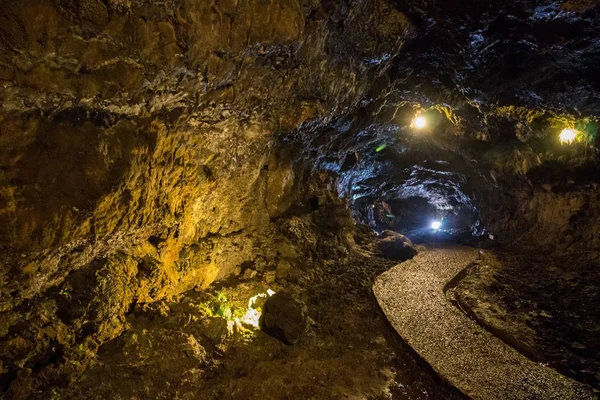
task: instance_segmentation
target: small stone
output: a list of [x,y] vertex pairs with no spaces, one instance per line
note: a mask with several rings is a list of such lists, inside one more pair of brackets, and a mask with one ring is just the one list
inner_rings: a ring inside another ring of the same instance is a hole
[[265,280],[265,282],[271,284],[275,282],[276,278],[276,271],[267,271],[264,276]]
[[572,348],[578,350],[583,350],[587,347],[582,344],[578,342],[574,342],[569,346]]
[[277,244],[277,250],[279,254],[283,257],[293,259],[298,257],[298,253],[295,247],[285,242],[284,242]]
[[158,306],[158,310],[161,316],[166,317],[164,318],[168,317],[171,311],[169,306],[164,302],[160,302]]
[[277,265],[276,272],[276,280],[278,281],[286,279],[289,275],[292,268],[289,262],[285,260],[281,260]]
[[264,271],[267,265],[265,261],[261,259],[257,259],[255,263],[255,269],[259,272],[260,272]]
[[227,324],[227,320],[220,318],[210,318],[202,321],[202,334],[207,338],[214,344],[219,344],[225,341],[229,335],[229,332]]
[[207,353],[203,346],[199,343],[193,335],[189,334],[187,337],[187,345],[184,351],[187,355],[196,358],[198,361],[205,362],[207,357]]
[[261,320],[261,328],[268,334],[277,338],[287,344],[293,345],[297,343],[305,333],[307,325],[306,307],[303,303],[297,300],[287,292],[278,292],[272,296],[266,301],[263,314]]
[[250,279],[254,278],[257,274],[257,271],[249,268],[244,271],[243,278],[246,279]]

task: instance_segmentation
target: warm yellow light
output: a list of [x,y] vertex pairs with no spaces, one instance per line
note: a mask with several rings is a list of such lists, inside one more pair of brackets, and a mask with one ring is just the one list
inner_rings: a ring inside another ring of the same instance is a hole
[[421,116],[417,116],[414,120],[412,126],[417,129],[424,129],[427,124],[425,117]]
[[559,137],[561,143],[563,144],[565,143],[570,144],[574,142],[576,138],[577,134],[577,132],[576,131],[572,129],[566,128],[561,133]]

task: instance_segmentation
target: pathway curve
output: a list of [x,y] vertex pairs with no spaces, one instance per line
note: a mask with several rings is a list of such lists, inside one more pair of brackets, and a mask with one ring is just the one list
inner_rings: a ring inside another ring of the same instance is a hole
[[597,399],[591,389],[585,385],[570,379],[550,368],[530,360],[479,326],[449,302],[444,293],[445,286],[458,274],[478,257],[478,249],[459,246],[443,246],[426,249],[413,259],[396,266],[378,277],[374,286],[374,292],[380,305],[391,324],[407,343],[447,381],[473,399],[498,400],[523,400],[527,399],[562,400]]

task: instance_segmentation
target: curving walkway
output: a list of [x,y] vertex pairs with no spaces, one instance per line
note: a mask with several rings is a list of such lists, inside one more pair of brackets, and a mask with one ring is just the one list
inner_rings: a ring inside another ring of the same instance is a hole
[[592,399],[597,398],[588,386],[574,381],[543,365],[530,360],[476,324],[448,301],[444,292],[444,286],[478,257],[478,249],[459,246],[439,246],[420,253],[413,259],[396,266],[378,277],[373,289],[379,303],[391,324],[407,343],[447,381],[473,399],[498,400],[552,399],[561,400]]

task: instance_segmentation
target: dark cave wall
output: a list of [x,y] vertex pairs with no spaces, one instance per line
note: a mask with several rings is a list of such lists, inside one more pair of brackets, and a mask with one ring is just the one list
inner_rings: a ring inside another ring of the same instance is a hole
[[586,252],[597,256],[600,245],[600,235],[598,229],[600,218],[598,182],[577,183],[573,181],[558,185],[537,182],[522,178],[517,182],[506,182],[495,184],[490,182],[491,188],[482,205],[482,213],[488,229],[503,248],[510,249],[526,248],[553,254]]
[[[364,196],[371,202],[395,200],[403,189],[412,189],[406,177],[428,164],[434,169],[423,175],[419,182],[443,186],[436,175],[445,170],[460,172],[441,193],[451,198],[462,179],[471,182],[460,190],[468,197],[462,205],[474,204],[486,232],[493,234],[495,245],[543,248],[548,251],[598,250],[596,206],[598,175],[598,53],[600,22],[598,2],[519,1],[508,4],[497,2],[432,2],[397,4],[414,22],[420,34],[405,46],[391,68],[376,82],[356,113],[332,126],[334,159],[323,159],[322,164],[341,172],[344,189],[349,198]],[[558,137],[563,128],[575,128],[581,131],[580,141],[571,145],[560,144]],[[411,120],[419,112],[428,117],[430,126],[421,132],[410,129]],[[415,157],[424,142],[430,149]],[[444,167],[434,166],[438,162],[450,163]]]

